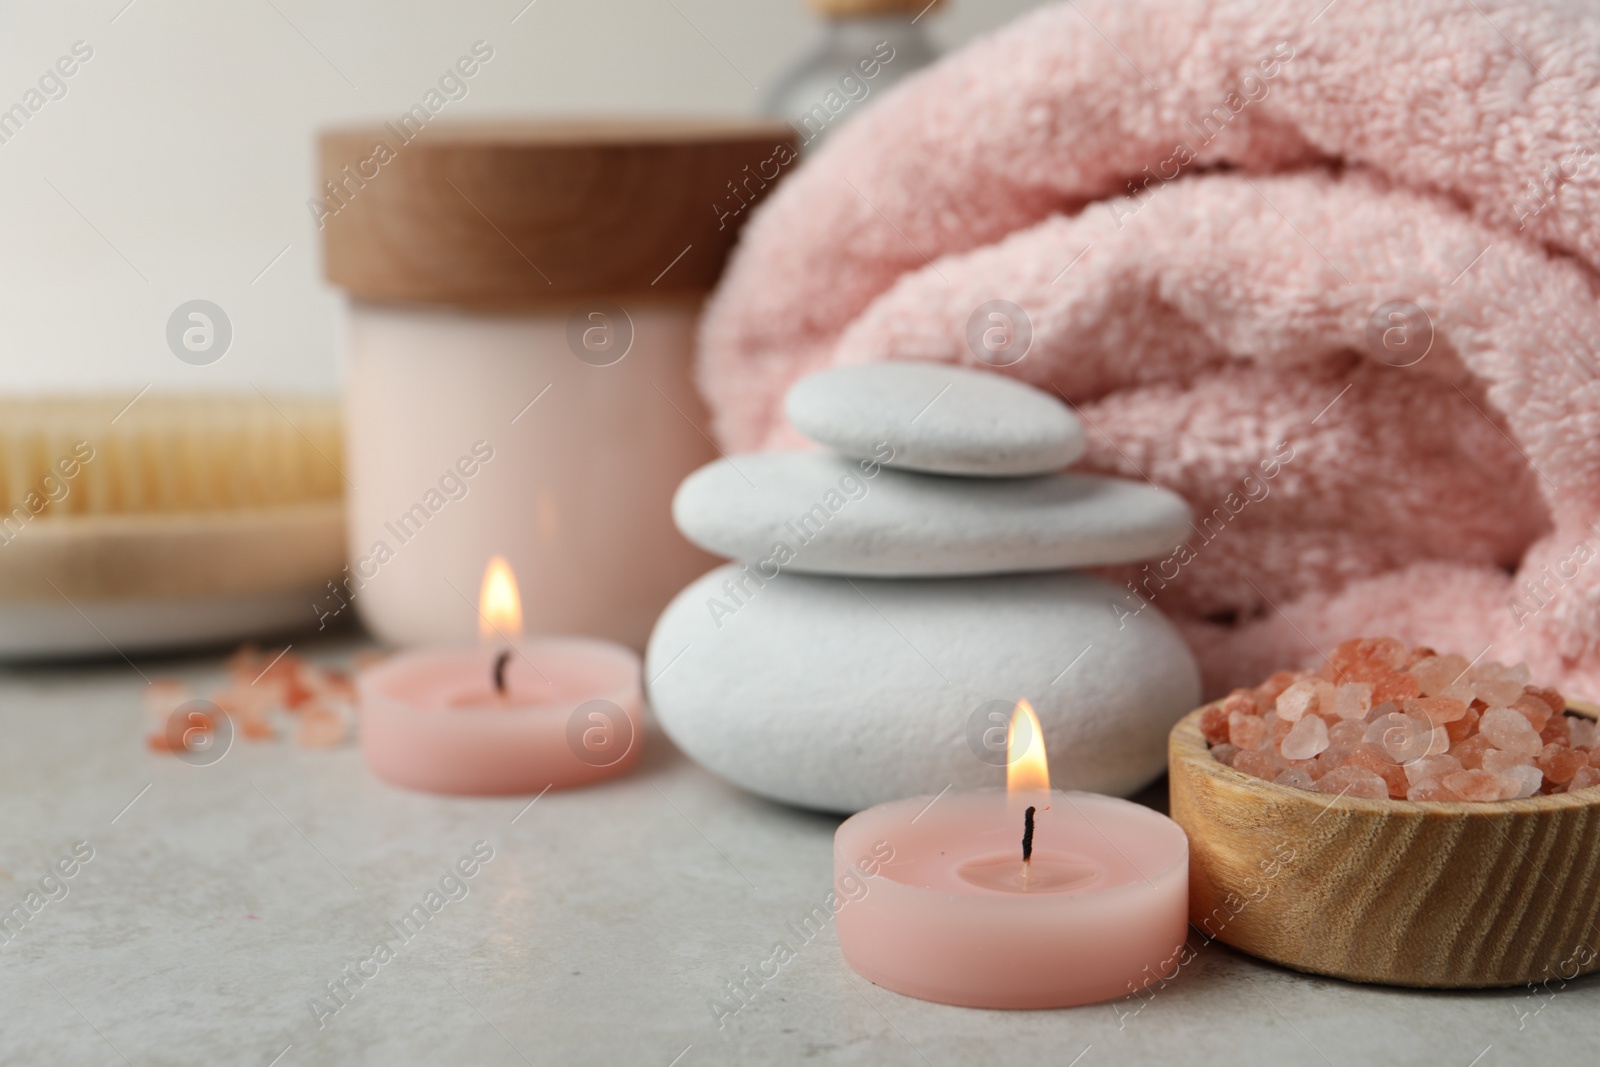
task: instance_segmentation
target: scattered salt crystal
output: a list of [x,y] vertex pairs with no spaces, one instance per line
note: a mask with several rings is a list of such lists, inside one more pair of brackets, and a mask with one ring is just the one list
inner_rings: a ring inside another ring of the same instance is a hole
[[1354,682],[1341,685],[1335,690],[1333,706],[1335,714],[1340,719],[1360,721],[1364,719],[1371,708],[1373,687],[1369,682]]
[[1459,759],[1464,769],[1481,769],[1484,754],[1493,747],[1487,739],[1480,734],[1474,734],[1462,742],[1453,746],[1449,753]]
[[1526,757],[1515,755],[1492,747],[1483,754],[1481,769],[1496,774],[1503,774],[1514,767],[1526,765],[1528,761]]
[[1511,707],[1525,717],[1536,731],[1541,731],[1554,715],[1554,709],[1537,697],[1524,693],[1513,702]]
[[1242,749],[1235,754],[1232,765],[1237,770],[1260,778],[1271,779],[1287,767],[1286,761],[1275,752]]
[[1494,746],[1504,751],[1529,757],[1535,756],[1542,750],[1543,744],[1537,732],[1522,714],[1507,707],[1490,707],[1481,717],[1479,727],[1480,733]]
[[1408,790],[1406,799],[1413,801],[1456,801],[1462,799],[1455,791],[1445,786],[1439,778],[1430,777],[1413,782]]
[[1241,750],[1236,746],[1225,742],[1211,746],[1210,751],[1213,757],[1220,762],[1231,766],[1236,755]]
[[1226,702],[1220,705],[1215,704],[1207,706],[1200,717],[1199,725],[1202,735],[1208,743],[1214,746],[1228,741],[1230,734],[1230,717]]
[[1273,780],[1278,784],[1309,790],[1314,789],[1315,781],[1307,769],[1300,767],[1290,767],[1277,775]]
[[1312,715],[1301,718],[1296,722],[1282,742],[1281,751],[1284,758],[1295,760],[1312,758],[1330,746],[1329,733],[1326,722],[1319,716]]

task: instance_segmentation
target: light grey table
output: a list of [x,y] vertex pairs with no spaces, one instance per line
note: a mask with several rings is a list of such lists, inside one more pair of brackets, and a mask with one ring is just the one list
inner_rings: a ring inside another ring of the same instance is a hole
[[[0,909],[11,910],[80,841],[94,853],[0,950],[0,1061],[9,1064],[639,1064],[651,1067],[812,1062],[863,1065],[1342,1064],[1478,1065],[1594,1062],[1600,1029],[1600,982],[1584,979],[1556,992],[1424,993],[1364,987],[1282,971],[1211,944],[1149,999],[1060,1011],[1008,1013],[953,1008],[906,999],[860,980],[844,964],[830,928],[806,942],[794,931],[830,890],[832,818],[780,807],[744,794],[697,769],[654,732],[637,773],[602,787],[529,799],[446,799],[400,791],[373,780],[354,747],[325,751],[241,741],[217,764],[200,768],[145,751],[140,674],[183,677],[202,693],[220,680],[220,660],[211,658],[0,671]],[[407,942],[391,928],[477,845],[494,853]],[[729,993],[782,942],[797,954],[742,1003]],[[347,659],[356,647],[349,639],[316,648],[315,658]],[[349,993],[312,1007],[342,977]],[[394,952],[389,962],[367,962],[381,941]]]

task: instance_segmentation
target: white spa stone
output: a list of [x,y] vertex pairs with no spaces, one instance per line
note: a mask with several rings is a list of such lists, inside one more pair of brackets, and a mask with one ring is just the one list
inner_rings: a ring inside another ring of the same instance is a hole
[[1047,473],[1074,463],[1084,453],[1084,435],[1078,419],[1059,399],[1016,380],[997,374],[940,363],[894,361],[832,368],[804,377],[787,392],[784,414],[800,433],[849,457],[873,457],[885,441],[894,448],[893,467],[947,474],[995,477]]
[[745,789],[786,803],[844,813],[913,793],[1004,785],[1003,755],[981,759],[983,730],[1003,727],[1004,719],[985,716],[1019,698],[1031,700],[1042,722],[1054,786],[1127,795],[1162,773],[1169,727],[1200,702],[1197,665],[1174,628],[1151,606],[1131,615],[1138,605],[1126,592],[1092,576],[1070,573],[921,580],[850,579],[783,574],[759,587],[744,568],[730,563],[697,580],[676,598],[659,620],[646,653],[651,705],[666,732],[693,760]]
[[1166,555],[1190,535],[1190,508],[1180,496],[1148,483],[1088,474],[1064,473],[1025,478],[973,479],[898,471],[820,451],[753,453],[716,461],[698,470],[682,483],[673,501],[673,516],[684,536],[709,552],[762,565],[763,574],[782,569],[796,572],[884,577],[962,575],[1051,570],[1129,562]]

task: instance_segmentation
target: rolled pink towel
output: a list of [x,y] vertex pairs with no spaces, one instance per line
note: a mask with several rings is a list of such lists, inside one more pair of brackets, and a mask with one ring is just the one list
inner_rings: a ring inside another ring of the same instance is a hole
[[[1017,303],[1032,321],[1032,348],[1006,372],[1067,398],[1091,428],[1084,468],[1146,478],[1182,493],[1196,509],[1196,534],[1176,557],[1110,573],[1182,625],[1215,692],[1288,664],[1309,664],[1346,636],[1389,632],[1411,644],[1517,662],[1579,696],[1600,697],[1600,126],[1600,14],[1563,3],[1351,0],[1319,5],[1258,0],[1180,0],[1143,4],[1083,0],[1040,10],[924,71],[856,119],[782,185],[752,220],[703,325],[701,377],[722,440],[732,451],[797,444],[780,408],[791,382],[819,366],[884,359],[938,360],[982,366],[965,339],[973,309],[994,298]],[[1420,352],[1420,363],[1385,354],[1385,330]]]

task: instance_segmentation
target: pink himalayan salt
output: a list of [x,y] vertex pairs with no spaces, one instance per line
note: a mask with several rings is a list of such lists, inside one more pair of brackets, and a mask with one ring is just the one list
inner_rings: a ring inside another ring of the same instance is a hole
[[1225,742],[1211,746],[1211,752],[1214,758],[1227,765],[1233,765],[1235,757],[1240,750],[1237,746]]
[[1538,768],[1524,764],[1519,764],[1509,768],[1498,776],[1502,785],[1501,799],[1523,799],[1537,794],[1542,784],[1543,774]]
[[1537,697],[1524,693],[1515,700],[1511,707],[1526,718],[1535,731],[1542,731],[1554,714],[1554,709]]
[[1444,775],[1464,769],[1463,764],[1456,756],[1449,754],[1426,756],[1403,765],[1403,771],[1409,783],[1413,785],[1426,779],[1441,779]]
[[1579,769],[1585,765],[1585,761],[1581,755],[1567,746],[1555,743],[1550,743],[1545,745],[1535,762],[1546,778],[1557,783],[1565,783],[1570,782]]
[[1556,743],[1566,747],[1571,747],[1573,743],[1572,723],[1577,720],[1573,717],[1562,714],[1553,715],[1540,732],[1541,740],[1547,744]]
[[1310,759],[1327,749],[1330,743],[1327,724],[1320,716],[1310,715],[1297,720],[1282,742],[1280,751],[1284,758],[1292,760]]
[[1230,737],[1230,715],[1226,700],[1222,704],[1209,705],[1201,715],[1199,724],[1202,735],[1208,743],[1213,746],[1228,742]]
[[1480,733],[1496,748],[1530,758],[1536,756],[1542,749],[1543,745],[1537,732],[1523,715],[1507,707],[1491,707],[1481,717],[1479,727]]
[[1493,661],[1480,662],[1473,670],[1472,677],[1476,698],[1491,707],[1509,706],[1521,695],[1530,678],[1530,672],[1525,664],[1520,664],[1515,667],[1508,667]]
[[1340,720],[1329,726],[1329,734],[1330,746],[1347,746],[1363,742],[1366,726],[1362,721]]
[[1262,718],[1237,712],[1229,714],[1228,727],[1228,741],[1243,749],[1260,749],[1268,737],[1268,727]]
[[1485,770],[1463,770],[1445,775],[1441,780],[1442,785],[1454,792],[1463,800],[1477,801],[1496,800],[1500,799],[1501,785],[1499,776]]
[[1333,709],[1335,716],[1342,720],[1363,721],[1372,707],[1373,686],[1368,682],[1353,682],[1338,686],[1334,694]]
[[[1302,788],[1308,776],[1316,789],[1328,775],[1348,769],[1368,770],[1386,782],[1389,796],[1418,800],[1489,798],[1491,783],[1499,799],[1563,792],[1600,783],[1600,730],[1589,720],[1565,714],[1566,700],[1558,691],[1525,684],[1530,674],[1525,665],[1486,664],[1467,671],[1465,661],[1423,648],[1407,651],[1391,638],[1344,642],[1318,671],[1280,672],[1253,690],[1235,690],[1220,706],[1227,711],[1202,716],[1218,758],[1239,765],[1239,750],[1227,744],[1225,719],[1235,711],[1260,720],[1264,736],[1260,747],[1243,761],[1246,770]],[[1318,734],[1310,719],[1321,719],[1327,730],[1327,745],[1311,759],[1287,759],[1282,745],[1295,732],[1289,754],[1305,751],[1298,746]],[[1508,701],[1490,706],[1476,701],[1478,681],[1486,694]],[[1492,710],[1500,713],[1488,719],[1486,736],[1483,716]],[[1331,782],[1349,784],[1342,773]],[[1289,694],[1282,710],[1277,698]]]
[[1316,792],[1374,799],[1389,799],[1389,788],[1384,779],[1372,771],[1362,767],[1346,765],[1331,771],[1316,782]]
[[[1424,658],[1409,669],[1417,680],[1422,693],[1429,696],[1448,695],[1460,697],[1460,690],[1470,691],[1470,681],[1468,676],[1469,662],[1463,657],[1455,655],[1443,655]],[[1469,694],[1464,701],[1470,703],[1472,698]]]
[[1280,717],[1291,722],[1297,721],[1306,713],[1315,713],[1329,719],[1335,718],[1334,706],[1336,690],[1332,684],[1322,678],[1310,677],[1297,682],[1278,697],[1275,710]]
[[1426,718],[1436,726],[1446,724],[1464,717],[1468,710],[1468,703],[1448,697],[1420,697],[1408,699],[1401,703],[1404,714]]
[[1242,772],[1269,780],[1288,767],[1286,762],[1277,752],[1242,749],[1235,754],[1232,766]]
[[1290,767],[1277,775],[1273,780],[1278,784],[1308,790],[1314,790],[1315,780],[1306,768],[1300,767]]
[[1458,744],[1452,746],[1450,753],[1459,759],[1463,769],[1481,769],[1484,754],[1493,748],[1490,742],[1480,734],[1475,734]]
[[1589,788],[1600,785],[1600,768],[1590,767],[1583,767],[1576,772],[1568,785],[1568,792]]

